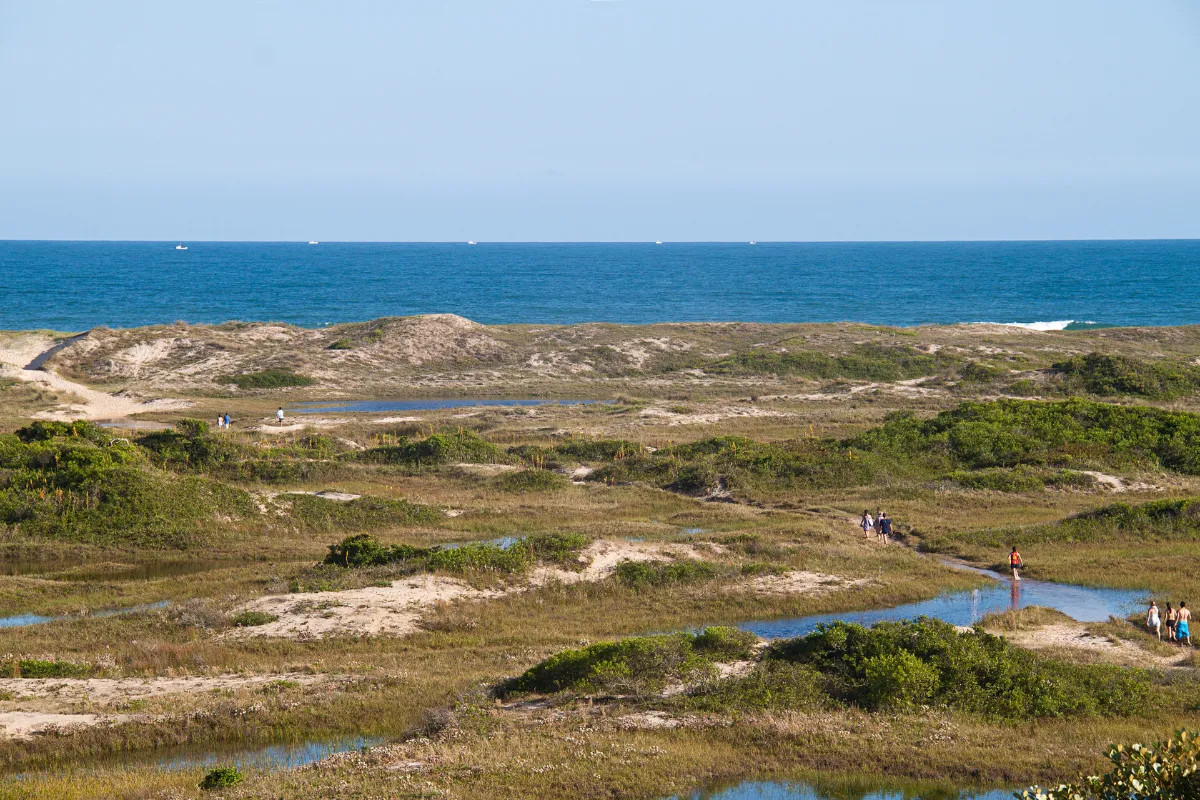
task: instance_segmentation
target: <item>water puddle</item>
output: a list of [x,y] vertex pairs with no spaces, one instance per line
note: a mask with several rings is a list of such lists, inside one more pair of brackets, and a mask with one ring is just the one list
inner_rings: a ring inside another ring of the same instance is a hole
[[[168,772],[230,766],[243,770],[274,770],[291,769],[315,763],[336,754],[361,750],[383,744],[384,739],[376,737],[347,737],[332,740],[291,742],[250,749],[233,747],[206,747],[186,746],[163,748],[143,755],[123,754],[118,761],[115,757],[97,760],[93,766],[101,767],[108,763],[119,763],[121,767],[155,769]],[[30,778],[36,775],[87,774],[90,768],[56,768],[53,764],[45,768],[12,776],[17,780]]]
[[518,543],[523,541],[524,537],[505,536],[487,540],[480,540],[464,542],[456,542],[446,543],[438,545],[442,550],[448,550],[457,549],[469,545],[489,545],[496,546],[503,550],[507,550]]
[[841,786],[827,787],[801,782],[779,781],[752,781],[714,790],[698,790],[688,794],[674,796],[671,800],[1011,800],[1013,794],[1011,790],[967,790],[909,785],[865,788]]
[[1026,579],[1016,582],[997,573],[954,562],[945,562],[950,566],[969,570],[995,579],[997,584],[985,588],[944,594],[929,600],[883,609],[818,615],[796,618],[746,622],[738,626],[766,639],[788,638],[809,634],[820,624],[841,621],[869,626],[882,621],[898,621],[927,616],[960,626],[971,626],[990,613],[1008,611],[1033,606],[1052,608],[1080,622],[1104,622],[1111,616],[1122,618],[1142,610],[1147,593],[1143,591],[1094,588]]
[[170,601],[160,601],[125,608],[111,609],[102,609],[90,611],[86,614],[68,614],[52,616],[46,616],[34,614],[22,614],[0,618],[0,629],[15,628],[60,621],[75,620],[87,618],[100,618],[126,615],[161,609],[170,605]]
[[119,582],[164,579],[237,566],[237,562],[213,560],[147,562],[135,564],[117,563],[98,563],[94,561],[72,559],[51,561],[37,560],[12,560],[0,562],[0,575],[41,577],[48,580],[72,582],[103,581]]
[[554,405],[586,405],[611,403],[613,401],[584,399],[565,400],[553,399],[459,399],[396,400],[326,401],[296,403],[294,408],[288,409],[293,413],[307,414],[312,413],[344,413],[351,412],[366,413],[431,410],[480,407],[502,407]]

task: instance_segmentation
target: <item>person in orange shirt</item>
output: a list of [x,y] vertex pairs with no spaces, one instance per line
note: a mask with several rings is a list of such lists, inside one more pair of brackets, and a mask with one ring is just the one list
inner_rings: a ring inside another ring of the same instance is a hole
[[1021,580],[1018,572],[1019,568],[1023,567],[1023,561],[1015,545],[1010,552],[1010,564],[1014,581],[1018,581]]

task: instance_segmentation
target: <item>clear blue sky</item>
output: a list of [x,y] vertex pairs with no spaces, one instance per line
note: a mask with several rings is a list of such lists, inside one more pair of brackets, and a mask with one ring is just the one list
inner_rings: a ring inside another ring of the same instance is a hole
[[803,240],[1200,237],[1200,4],[1192,0],[952,0],[921,2],[842,0],[320,0],[209,0],[205,2],[0,0],[0,238],[352,240]]

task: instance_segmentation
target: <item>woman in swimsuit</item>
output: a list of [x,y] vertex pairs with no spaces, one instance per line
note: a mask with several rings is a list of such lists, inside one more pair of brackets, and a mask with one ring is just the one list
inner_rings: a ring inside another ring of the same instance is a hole
[[1160,612],[1154,600],[1152,600],[1148,611],[1146,624],[1149,630],[1155,633],[1159,640],[1162,638]]
[[1166,606],[1165,619],[1166,632],[1168,641],[1174,641],[1175,637],[1176,620],[1177,620],[1175,608],[1174,610],[1172,605],[1169,601]]
[[1191,646],[1190,636],[1189,621],[1191,612],[1186,606],[1186,602],[1181,602],[1178,613],[1178,620],[1176,628],[1176,640],[1181,641],[1186,639],[1188,645]]

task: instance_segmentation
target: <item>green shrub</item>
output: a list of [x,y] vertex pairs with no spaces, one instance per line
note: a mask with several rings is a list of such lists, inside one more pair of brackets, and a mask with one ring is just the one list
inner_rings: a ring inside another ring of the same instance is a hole
[[745,660],[751,658],[758,641],[754,634],[734,627],[722,626],[709,626],[694,637],[692,644],[696,651],[707,655],[716,660]]
[[461,429],[455,432],[438,433],[421,440],[402,441],[398,444],[372,448],[358,455],[360,460],[373,463],[419,465],[435,465],[451,463],[508,463],[513,459],[499,447],[484,440],[471,431]]
[[324,560],[325,564],[354,568],[380,566],[395,562],[427,558],[434,552],[435,548],[421,548],[408,545],[384,545],[371,535],[363,533],[346,537],[341,542],[328,546],[329,552]]
[[824,676],[824,692],[837,700],[870,709],[904,707],[919,703],[944,706],[995,718],[1018,719],[1086,714],[1125,715],[1143,711],[1150,698],[1150,681],[1145,673],[1108,665],[1077,665],[1051,660],[1012,646],[1007,641],[978,630],[963,633],[944,622],[925,618],[910,622],[883,622],[870,629],[840,622],[821,626],[809,636],[775,642],[768,650],[767,657],[811,666]]
[[288,368],[271,368],[255,372],[225,375],[214,378],[218,384],[232,384],[243,390],[260,389],[270,389],[290,387],[302,387],[312,385],[315,381],[310,377],[296,373]]
[[1113,766],[1106,774],[1082,777],[1074,784],[1063,784],[1053,788],[1030,787],[1018,796],[1026,800],[1146,800],[1195,800],[1200,797],[1200,739],[1195,731],[1182,730],[1175,733],[1170,740],[1147,746],[1139,744],[1112,746],[1107,755]]
[[180,434],[188,438],[194,438],[209,432],[209,426],[207,422],[202,420],[191,418],[185,418],[178,421],[175,427]]
[[679,701],[682,705],[703,711],[722,712],[773,709],[796,709],[821,708],[831,704],[822,688],[824,679],[820,672],[807,665],[775,660],[759,662],[747,675],[702,683],[693,689]]
[[561,490],[570,486],[570,481],[564,476],[558,473],[546,470],[519,470],[500,475],[493,482],[493,486],[502,491],[516,493],[523,493],[540,492]]
[[426,568],[431,571],[460,572],[482,572],[517,573],[522,572],[532,566],[534,559],[530,548],[517,545],[507,548],[493,544],[480,543],[470,543],[454,548],[436,549],[426,558]]
[[833,356],[817,351],[804,350],[780,352],[759,349],[726,357],[705,366],[706,371],[717,374],[744,375],[772,374],[778,376],[798,376],[817,379],[850,379],[890,381],[933,375],[951,369],[955,363],[952,357],[942,352],[929,354],[908,346],[889,346],[871,343],[860,345],[848,354]]
[[0,662],[0,674],[29,679],[46,678],[83,678],[90,677],[96,669],[91,665],[59,660],[20,659]]
[[578,554],[591,542],[591,537],[582,534],[568,533],[544,533],[531,535],[523,540],[521,545],[530,548],[537,560],[546,562],[562,564],[569,564],[577,561]]
[[617,565],[614,575],[620,583],[635,589],[672,584],[685,584],[711,580],[717,576],[717,569],[708,561],[688,561],[668,562],[624,561]]
[[377,530],[382,528],[432,523],[443,517],[437,509],[401,500],[372,497],[362,497],[347,501],[338,501],[312,495],[300,494],[283,495],[290,503],[291,517],[302,529],[315,532],[324,532],[354,530]]
[[36,442],[47,442],[57,438],[83,438],[98,444],[107,441],[107,436],[103,429],[93,423],[82,420],[68,422],[46,421],[34,421],[29,425],[16,430],[16,436],[22,442],[28,444]]
[[939,689],[940,673],[934,666],[927,664],[911,653],[902,650],[894,653],[886,653],[865,659],[862,666],[863,680],[863,698],[870,707],[902,710],[927,703]]
[[[696,640],[706,634],[679,633],[655,636],[633,637],[613,642],[605,642],[559,653],[497,688],[499,696],[526,692],[553,693],[567,691],[586,693],[611,693],[645,695],[659,692],[671,682],[688,680],[708,674],[712,664],[729,646],[729,640],[721,634],[714,634],[705,639],[706,651],[696,647]],[[719,640],[725,647],[712,647]]]
[[1002,375],[1002,370],[995,367],[971,361],[957,371],[957,377],[962,381],[970,383],[986,383],[994,381]]
[[1125,356],[1091,353],[1083,356],[1076,356],[1053,365],[1053,369],[1059,372],[1064,390],[1104,396],[1121,395],[1139,396],[1153,399],[1166,400],[1195,392],[1200,385],[1200,371],[1189,365],[1142,361]]
[[645,448],[641,445],[627,440],[615,440],[580,438],[574,438],[554,446],[552,452],[561,456],[579,461],[589,462],[618,460],[626,457],[643,453]]
[[326,349],[333,350],[348,350],[353,349],[353,344],[349,339],[341,338],[343,339],[338,339],[328,345]]
[[246,779],[235,767],[220,767],[209,771],[199,785],[199,789],[207,791],[234,786],[241,783]]
[[273,614],[257,611],[243,611],[233,616],[231,620],[235,627],[254,627],[268,624],[277,621],[279,617]]
[[1040,490],[1047,487],[1062,488],[1089,488],[1095,485],[1095,479],[1081,472],[1070,470],[1051,470],[1034,468],[1023,465],[1011,468],[993,468],[970,471],[961,470],[948,473],[943,478],[965,488],[1009,492],[1024,492]]

